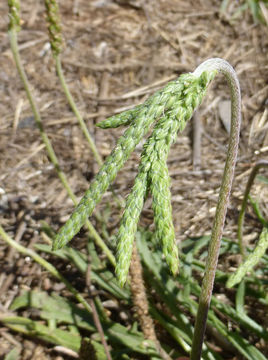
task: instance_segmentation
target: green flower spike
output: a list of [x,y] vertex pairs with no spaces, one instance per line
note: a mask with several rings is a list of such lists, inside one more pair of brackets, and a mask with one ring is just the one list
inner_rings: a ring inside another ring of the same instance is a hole
[[177,274],[179,265],[178,258],[178,249],[175,240],[175,235],[172,217],[171,196],[169,188],[170,178],[169,180],[168,169],[166,163],[157,159],[153,164],[150,173],[151,184],[150,188],[153,200],[152,205],[154,213],[155,230],[155,234],[158,241],[161,244],[166,261],[173,275]]
[[[151,135],[146,142],[141,157],[141,161],[134,187],[127,200],[126,209],[121,222],[117,239],[118,243],[117,252],[117,260],[116,273],[121,286],[125,283],[130,265],[132,248],[137,226],[138,220],[142,209],[140,205],[140,198],[137,193],[135,185],[142,175],[143,180],[141,195],[143,200],[146,193],[150,190],[152,194],[153,200],[154,219],[156,230],[156,236],[161,244],[168,265],[172,273],[176,274],[178,270],[178,249],[175,242],[175,236],[172,218],[171,197],[169,186],[169,181],[168,170],[166,164],[168,154],[171,144],[176,140],[178,130],[182,131],[192,115],[194,110],[202,100],[208,85],[215,75],[215,72],[209,73],[205,72],[198,79],[191,74],[182,75],[179,79],[182,86],[179,91],[172,93],[166,105],[169,110],[165,112],[156,125]],[[148,173],[147,177],[144,173]]]
[[140,165],[138,174],[135,180],[134,185],[130,194],[127,199],[126,204],[125,210],[123,216],[121,220],[120,226],[117,237],[117,262],[115,271],[120,284],[122,286],[125,284],[127,277],[131,260],[133,245],[133,240],[135,236],[137,230],[137,226],[141,211],[143,206],[147,191],[147,172],[142,169],[142,165]]
[[54,56],[57,56],[61,51],[63,41],[62,40],[61,29],[59,11],[58,5],[56,0],[45,0],[45,4],[47,13],[47,16],[48,30],[50,38],[51,49]]
[[162,246],[165,257],[172,273],[176,273],[178,269],[178,251],[175,240],[170,199],[169,180],[166,162],[170,146],[176,140],[178,130],[183,130],[187,122],[191,117],[195,108],[200,104],[210,82],[215,76],[217,71],[212,71],[205,71],[198,77],[191,74],[186,74],[181,76],[156,93],[143,104],[122,114],[117,115],[100,123],[99,126],[105,128],[128,124],[130,125],[118,142],[111,154],[107,159],[72,215],[57,235],[54,241],[53,248],[55,250],[60,248],[70,241],[83,225],[87,217],[91,215],[96,204],[100,201],[103,194],[114,179],[118,172],[142,138],[148,131],[151,125],[156,122],[153,132],[146,142],[141,157],[141,161],[132,191],[128,197],[124,214],[121,223],[118,235],[117,261],[116,273],[122,286],[126,280],[130,263],[133,243],[139,218],[146,195],[150,190],[153,196],[153,207],[155,215],[156,234]]
[[13,29],[18,32],[20,31],[20,1],[18,0],[8,0],[9,12],[9,25],[8,29],[10,30],[14,30]]
[[139,105],[134,108],[126,111],[117,115],[111,117],[100,122],[96,124],[99,127],[103,129],[114,128],[116,128],[120,126],[126,126],[130,124],[136,117],[143,106],[144,105]]

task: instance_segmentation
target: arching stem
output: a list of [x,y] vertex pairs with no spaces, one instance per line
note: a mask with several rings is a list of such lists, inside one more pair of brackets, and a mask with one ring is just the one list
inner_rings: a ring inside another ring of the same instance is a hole
[[239,215],[238,222],[238,231],[237,236],[238,234],[238,241],[241,255],[245,261],[246,256],[246,252],[245,247],[243,243],[243,225],[246,207],[247,205],[247,199],[248,201],[250,191],[256,176],[261,168],[267,167],[268,169],[268,161],[266,160],[261,160],[257,162],[253,168],[248,180],[244,194],[244,195],[241,208]]
[[241,118],[241,100],[239,83],[235,71],[229,63],[221,59],[215,58],[207,60],[203,63],[195,70],[194,75],[199,76],[206,70],[217,70],[223,74],[227,81],[231,92],[231,128],[230,137],[226,161],[217,206],[208,253],[208,257],[205,270],[200,297],[198,311],[196,319],[190,360],[200,360],[202,352],[202,347],[206,326],[207,317],[211,299],[218,259],[222,235],[226,214],[234,173],[238,149]]

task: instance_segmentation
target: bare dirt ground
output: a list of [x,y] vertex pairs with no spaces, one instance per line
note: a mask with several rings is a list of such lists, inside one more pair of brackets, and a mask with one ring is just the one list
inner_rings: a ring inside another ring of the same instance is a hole
[[[268,98],[268,26],[255,24],[249,12],[233,23],[230,19],[232,7],[239,6],[238,1],[233,3],[226,14],[219,13],[221,1],[205,0],[196,1],[164,0],[155,1],[123,0],[114,1],[104,0],[67,0],[60,3],[65,44],[62,56],[64,71],[72,93],[88,125],[103,159],[109,154],[123,129],[103,130],[94,127],[94,123],[108,116],[140,103],[156,90],[182,73],[192,71],[204,60],[211,57],[220,57],[229,61],[237,71],[241,85],[243,108],[243,117],[239,155],[224,235],[236,240],[237,218],[243,192],[251,168],[258,159],[267,158],[268,150],[267,114]],[[40,221],[45,220],[57,230],[72,212],[73,206],[50,164],[33,119],[30,107],[13,62],[7,34],[7,2],[0,2],[0,218],[1,224],[10,235],[18,241],[30,247],[40,239]],[[210,234],[224,163],[228,134],[220,118],[228,119],[224,105],[228,108],[229,92],[223,78],[219,76],[210,89],[206,98],[198,113],[203,129],[200,166],[193,166],[193,126],[191,121],[171,150],[168,162],[171,179],[173,214],[178,243],[188,237]],[[28,0],[22,2],[22,29],[19,35],[19,43],[23,62],[37,100],[45,128],[75,193],[81,197],[98,168],[63,94],[55,74],[54,62],[49,51],[43,1]],[[9,248],[0,239],[0,298],[1,310],[7,310],[11,301],[24,288],[51,289],[54,285],[52,280],[48,283],[48,275],[35,264],[25,259]],[[23,359],[62,359],[51,347],[12,333],[0,326],[0,359],[17,341],[24,345]],[[125,197],[132,185],[136,172],[141,150],[139,146],[116,179],[114,189],[117,194]],[[253,245],[260,231],[260,226],[253,212],[248,209],[245,227],[245,239]],[[259,200],[262,213],[268,217],[268,187],[256,182],[252,194]],[[98,208],[104,209],[108,201],[113,211],[109,223],[111,233],[115,232],[119,219],[119,212],[109,191]],[[153,216],[149,198],[144,209],[141,224],[152,228]],[[92,222],[98,226],[93,215]]]

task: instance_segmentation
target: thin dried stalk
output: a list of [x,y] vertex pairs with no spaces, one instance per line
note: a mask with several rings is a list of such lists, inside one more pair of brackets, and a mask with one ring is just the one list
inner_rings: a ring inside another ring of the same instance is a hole
[[154,342],[159,353],[164,360],[169,360],[171,359],[167,353],[162,349],[160,344],[156,336],[154,324],[152,319],[149,313],[149,306],[147,298],[146,291],[143,279],[143,272],[139,254],[137,248],[135,241],[133,246],[131,262],[129,270],[130,278],[131,278],[130,285],[133,302],[139,321],[142,331],[144,335],[145,339],[150,340]]
[[135,310],[138,316],[141,328],[145,338],[152,341],[157,342],[157,339],[152,318],[149,314],[149,308],[146,293],[146,291],[143,280],[143,274],[139,256],[135,242],[134,241],[131,262],[129,274],[130,273],[131,280],[130,284],[133,302],[134,306],[135,306]]

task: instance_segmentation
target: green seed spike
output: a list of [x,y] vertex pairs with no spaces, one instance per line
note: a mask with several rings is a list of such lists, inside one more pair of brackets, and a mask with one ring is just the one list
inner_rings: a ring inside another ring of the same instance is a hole
[[[131,259],[132,249],[138,222],[147,188],[148,183],[153,196],[153,201],[154,217],[156,228],[156,235],[160,242],[168,265],[172,273],[176,274],[178,270],[178,250],[175,241],[175,236],[172,218],[171,197],[169,187],[169,177],[166,163],[168,154],[171,144],[176,140],[178,130],[182,131],[193,112],[195,107],[200,103],[205,93],[207,86],[207,82],[204,83],[202,76],[200,83],[190,75],[185,75],[179,78],[183,81],[188,80],[187,84],[192,88],[192,92],[189,89],[187,97],[183,98],[181,92],[172,95],[166,104],[170,110],[165,112],[154,128],[152,134],[145,143],[141,157],[141,161],[133,189],[127,200],[125,211],[121,222],[117,239],[118,243],[117,252],[117,260],[116,273],[120,284],[123,286],[126,280]],[[197,95],[193,95],[193,90]]]
[[169,188],[169,179],[167,166],[165,162],[156,159],[152,165],[150,173],[151,184],[150,188],[152,195],[152,205],[154,213],[155,233],[157,240],[161,244],[166,261],[174,276],[178,271],[178,249],[175,240],[175,234],[172,217],[171,196]]
[[268,228],[264,227],[260,236],[258,243],[255,248],[253,252],[249,255],[245,261],[245,262],[240,265],[235,273],[231,275],[226,284],[227,288],[230,288],[242,281],[247,272],[249,272],[254,268],[252,267],[256,266],[264,254],[265,254],[268,247]]
[[73,213],[70,218],[61,229],[54,240],[53,247],[53,251],[61,248],[66,244],[74,237],[84,224],[86,220],[92,213],[97,203],[100,201],[103,194],[115,178],[118,172],[126,161],[136,146],[149,129],[150,125],[154,120],[154,116],[146,117],[146,108],[141,111],[141,117],[136,121],[135,125],[127,129],[122,137],[120,137],[110,156],[109,155],[93,181],[89,189],[88,189]]
[[127,277],[131,260],[133,245],[133,243],[137,229],[137,225],[147,192],[147,173],[140,170],[135,180],[134,185],[130,194],[127,199],[126,204],[125,210],[123,216],[121,220],[119,231],[117,237],[118,246],[117,247],[117,257],[116,274],[120,284],[122,286],[125,284]]
[[[178,118],[178,129],[183,129],[187,120],[190,118],[195,108],[201,101],[209,83],[214,78],[216,71],[207,72],[206,70],[199,78],[190,74],[183,75],[176,80],[171,82],[165,87],[152,96],[138,109],[136,118],[132,122],[130,126],[119,139],[111,154],[106,160],[87,191],[70,218],[56,236],[53,245],[53,250],[59,249],[69,242],[77,233],[85,223],[87,217],[91,215],[97,203],[100,201],[103,194],[115,178],[118,172],[129,157],[136,146],[147,132],[152,124],[160,118],[163,129],[163,133],[159,127],[156,126],[154,136],[156,140],[159,137],[164,139],[166,132],[170,125],[164,121],[170,117]],[[150,165],[150,159],[148,157],[146,167],[141,166],[142,171],[148,171],[148,165]],[[148,146],[153,146],[149,142]]]
[[45,4],[47,15],[48,30],[50,39],[50,43],[52,52],[55,57],[61,52],[62,44],[61,26],[58,5],[56,0],[45,0]]
[[18,0],[8,0],[9,12],[9,24],[8,29],[10,30],[14,30],[17,32],[21,31],[20,30],[20,1]]
[[126,126],[131,124],[132,122],[136,117],[141,109],[144,105],[139,105],[134,108],[126,111],[122,113],[111,117],[97,123],[96,126],[103,129],[114,128],[116,128],[120,126]]

